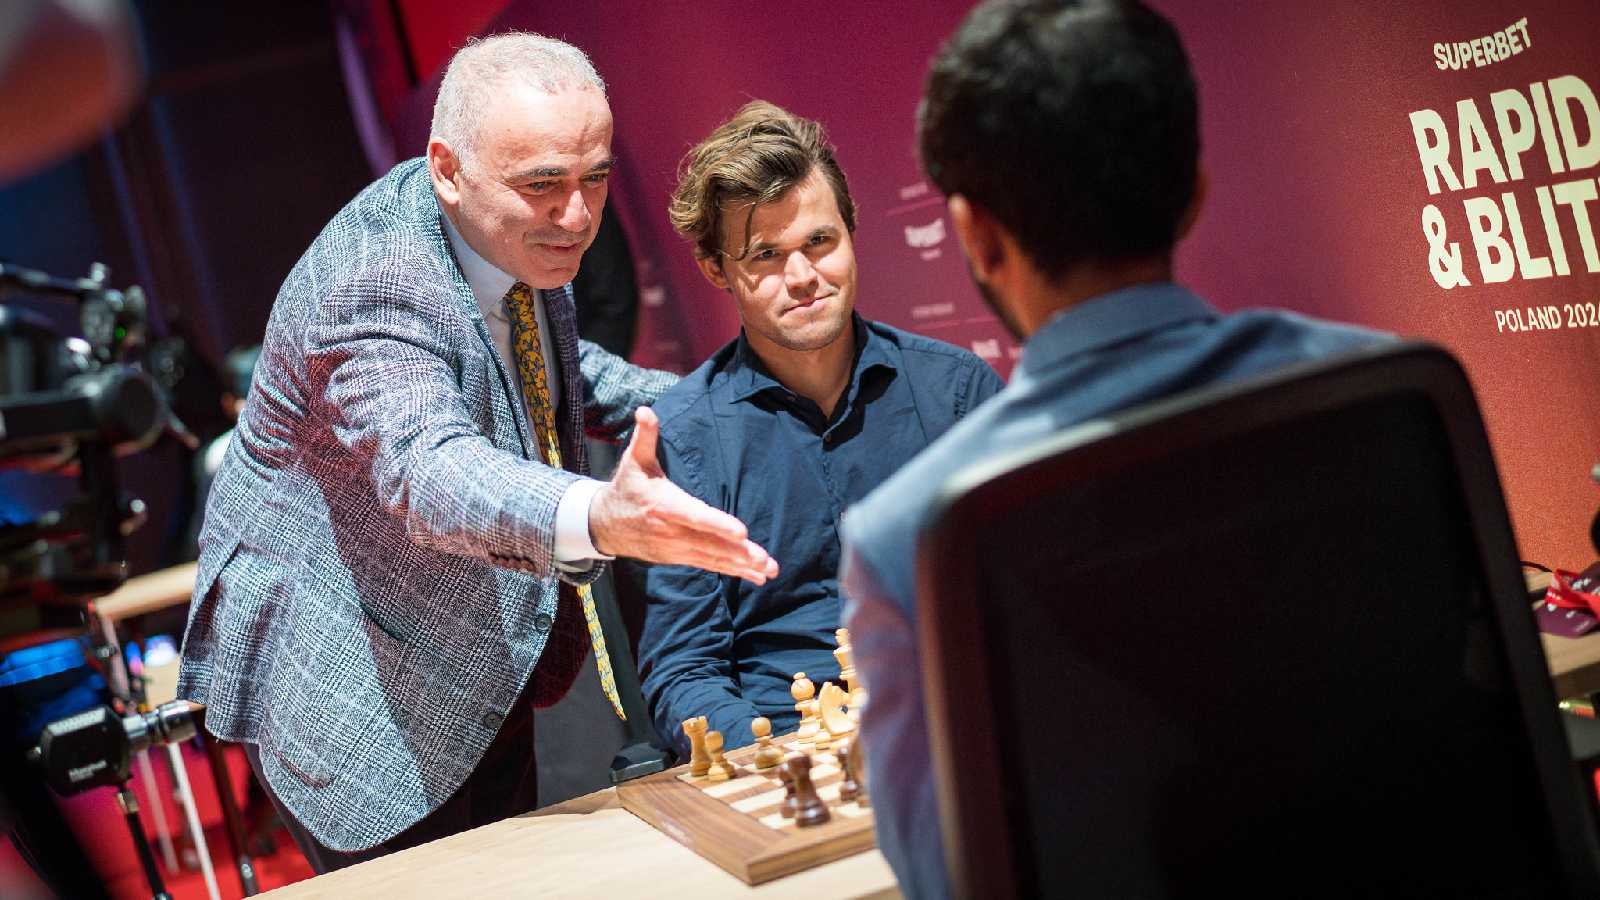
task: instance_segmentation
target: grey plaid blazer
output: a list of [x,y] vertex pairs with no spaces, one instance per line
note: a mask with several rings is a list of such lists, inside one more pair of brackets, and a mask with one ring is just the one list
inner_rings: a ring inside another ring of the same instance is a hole
[[[319,841],[340,852],[364,849],[389,839],[444,802],[472,772],[543,653],[558,609],[558,580],[588,581],[599,571],[560,572],[553,561],[554,513],[562,492],[579,475],[540,464],[513,372],[507,371],[447,242],[424,160],[404,162],[360,194],[331,221],[290,274],[273,308],[249,400],[211,491],[202,533],[199,572],[182,653],[179,696],[207,705],[207,729],[225,739],[257,743],[271,788]],[[571,288],[543,292],[561,366],[564,407],[558,426],[574,470],[585,470],[582,434],[614,441],[625,439],[635,406],[651,404],[676,376],[635,367],[576,336]]]

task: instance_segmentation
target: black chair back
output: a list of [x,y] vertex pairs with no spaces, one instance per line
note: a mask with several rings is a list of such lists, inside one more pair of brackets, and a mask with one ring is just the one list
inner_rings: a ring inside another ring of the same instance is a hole
[[1176,398],[1089,423],[952,477],[918,546],[918,587],[930,731],[956,896],[1160,897],[1410,893],[1416,896],[1600,896],[1593,785],[1582,783],[1568,755],[1493,460],[1467,378],[1451,357],[1434,346],[1402,342]]

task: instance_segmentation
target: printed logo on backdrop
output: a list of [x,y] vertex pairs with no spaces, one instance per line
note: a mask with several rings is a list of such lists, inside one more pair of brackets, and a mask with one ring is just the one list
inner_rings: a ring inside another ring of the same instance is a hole
[[[954,243],[944,217],[944,198],[923,180],[899,188],[900,205],[887,211],[885,217],[895,220],[901,229],[906,247],[926,264],[943,258],[946,247]],[[941,331],[952,328],[971,329],[997,326],[998,321],[993,315],[961,316],[954,302],[940,299],[912,305],[909,310],[916,331],[948,340],[957,339],[955,334]],[[967,345],[977,356],[996,364],[1003,360],[1015,361],[1021,355],[1021,347],[1008,338],[968,336]]]
[[937,258],[943,253],[938,245],[944,241],[946,233],[942,216],[929,224],[920,226],[907,225],[904,229],[905,239],[908,246],[921,250],[920,256],[925,260]]
[[[1427,242],[1426,263],[1435,282],[1446,290],[1519,280],[1540,280],[1600,272],[1600,254],[1592,218],[1600,192],[1594,169],[1600,162],[1600,107],[1593,86],[1578,75],[1553,73],[1546,80],[1505,85],[1485,96],[1469,96],[1458,100],[1453,109],[1420,109],[1408,115],[1428,193],[1439,197],[1421,208],[1421,227]],[[1433,45],[1433,64],[1440,70],[1457,71],[1487,67],[1535,49],[1536,35],[1525,17],[1491,35]],[[1496,327],[1502,332],[1600,326],[1593,302],[1494,310]]]
[[900,188],[898,195],[903,204],[885,212],[888,218],[908,217],[902,226],[906,245],[917,252],[920,259],[926,263],[940,258],[943,254],[941,246],[946,236],[942,196],[932,191],[924,180]]

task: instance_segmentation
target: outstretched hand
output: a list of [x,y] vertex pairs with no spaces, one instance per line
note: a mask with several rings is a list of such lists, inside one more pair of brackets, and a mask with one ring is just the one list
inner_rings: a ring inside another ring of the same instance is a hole
[[736,517],[715,509],[681,490],[666,477],[657,460],[658,419],[648,406],[635,410],[635,429],[609,483],[596,492],[589,514],[591,538],[595,548],[604,554],[655,563],[686,565],[737,577],[759,584],[778,574],[778,563],[761,547],[748,539],[747,528]]

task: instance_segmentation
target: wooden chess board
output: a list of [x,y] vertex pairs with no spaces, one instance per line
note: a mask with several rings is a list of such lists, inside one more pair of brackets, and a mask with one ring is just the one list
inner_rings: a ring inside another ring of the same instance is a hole
[[[874,847],[872,810],[863,801],[841,802],[837,796],[843,775],[836,757],[829,751],[812,751],[811,777],[832,816],[828,822],[802,829],[778,812],[785,790],[775,771],[758,773],[752,765],[756,744],[725,754],[728,761],[739,767],[743,774],[721,783],[690,775],[688,764],[616,786],[621,805],[661,831],[750,884],[758,884]],[[789,756],[805,746],[791,734],[773,741]]]

